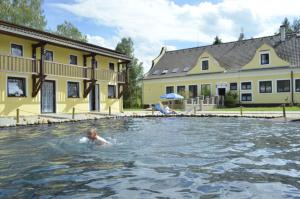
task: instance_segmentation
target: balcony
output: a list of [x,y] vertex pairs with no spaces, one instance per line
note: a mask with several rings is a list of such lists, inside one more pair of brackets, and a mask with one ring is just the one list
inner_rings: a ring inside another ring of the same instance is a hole
[[[33,58],[17,57],[9,55],[0,55],[0,71],[13,72],[19,73],[38,74],[41,72],[41,61]],[[44,61],[44,74],[46,75],[53,76],[68,77],[80,79],[92,79],[93,69],[90,67],[58,63],[56,62]],[[108,81],[112,82],[125,83],[125,72],[115,72],[110,70],[100,69],[94,69],[94,79],[101,81]]]

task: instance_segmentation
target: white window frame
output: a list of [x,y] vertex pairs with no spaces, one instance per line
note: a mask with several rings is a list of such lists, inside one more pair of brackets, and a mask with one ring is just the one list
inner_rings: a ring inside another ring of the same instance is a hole
[[[209,58],[202,58],[201,60],[200,58],[201,66],[201,71],[209,71],[209,70],[210,66],[209,68],[210,63],[209,62]],[[204,61],[208,61],[208,68],[205,70],[203,70],[203,64],[202,66],[203,62]]]
[[296,80],[300,80],[300,78],[296,78],[295,80],[294,78],[294,92],[296,93],[300,93],[300,91],[296,91]]
[[[260,51],[259,54],[259,65],[262,66],[267,66],[271,65],[271,60],[270,51],[268,50],[264,50],[266,51]],[[263,54],[268,54],[269,56],[269,63],[267,64],[262,64],[261,54],[262,55]]]
[[54,53],[54,51],[49,49],[45,49],[45,55],[47,50],[48,51],[52,52],[52,56],[53,60],[52,61],[48,60],[46,60],[46,55],[45,57],[45,61],[51,62],[55,62]]
[[[291,93],[292,91],[291,82],[292,84],[291,79],[276,79],[275,81],[276,89],[276,93],[283,94],[287,93]],[[290,91],[288,92],[278,92],[277,87],[278,87],[277,82],[277,81],[281,81],[279,80],[289,80],[290,82]]]
[[[78,56],[73,54],[69,54],[69,62],[68,64],[76,66],[78,66]],[[71,56],[73,56],[77,57],[77,64],[72,64],[70,63],[71,61]]]
[[210,93],[212,96],[212,83],[201,83],[199,86],[200,90],[199,95],[202,95],[202,85],[209,85]]
[[[243,102],[247,103],[255,101],[253,99],[253,92],[244,92],[242,93],[240,93],[240,101]],[[242,95],[244,94],[251,94],[251,101],[243,101],[242,99]]]
[[[258,80],[258,86],[257,84],[258,89],[258,93],[261,94],[273,94],[274,92],[274,84],[273,80],[267,79],[269,80]],[[260,90],[260,82],[265,82],[266,81],[271,81],[272,91],[271,93],[261,93]]]
[[[237,82],[230,82],[229,85],[229,91],[237,92],[239,89],[239,83]],[[232,83],[236,83],[237,87],[237,89],[235,90],[231,90],[231,85],[230,84]]]
[[182,85],[178,84],[180,85],[176,85],[176,93],[179,94],[178,91],[178,87],[182,87],[180,86],[185,87],[184,91],[186,92],[186,85]]
[[[117,99],[118,98],[118,94],[117,85],[113,84],[108,84],[107,87],[107,99]],[[108,87],[110,86],[114,86],[115,88],[115,97],[109,97],[109,91]]]
[[[28,89],[28,76],[18,75],[11,74],[7,74],[6,77],[6,81],[5,79],[6,85],[5,84],[6,88],[5,86],[6,97],[13,98],[27,98],[29,96]],[[26,95],[24,96],[19,97],[15,96],[8,96],[8,77],[15,78],[13,77],[18,78],[25,78],[25,87]]]
[[[240,91],[243,91],[241,92],[246,91],[244,92],[252,91],[253,85],[253,81],[244,81],[240,82]],[[250,82],[251,84],[251,89],[242,89],[242,83],[247,83]]]
[[[76,80],[72,81],[74,80],[68,80],[66,85],[67,93],[67,98],[70,99],[77,99],[81,98],[81,94],[80,96],[81,92],[81,82]],[[79,88],[79,96],[77,97],[69,97],[69,93],[68,84],[69,82],[74,83],[78,83],[79,85],[78,90]]]
[[167,87],[173,87],[173,94],[175,91],[175,85],[166,85],[163,93],[166,94],[167,94],[166,90],[167,92]]
[[[11,41],[10,46],[10,55],[16,57],[26,57],[24,55],[25,53],[24,49],[24,45],[22,44],[16,43],[12,43]],[[22,46],[22,56],[17,56],[12,54],[12,45],[17,45]]]

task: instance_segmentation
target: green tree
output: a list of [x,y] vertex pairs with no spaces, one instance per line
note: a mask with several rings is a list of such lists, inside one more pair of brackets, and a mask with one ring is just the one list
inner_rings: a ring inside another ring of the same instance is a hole
[[282,25],[284,25],[286,29],[286,33],[290,33],[293,32],[292,27],[287,17],[285,17],[282,23]]
[[87,42],[87,36],[83,34],[79,31],[77,27],[75,27],[72,23],[65,21],[64,22],[64,23],[57,26],[56,31],[54,33],[62,36],[70,38],[76,40],[84,42]]
[[214,40],[213,45],[217,45],[222,43],[222,41],[217,35]]
[[0,19],[6,21],[17,24],[22,25],[36,29],[43,30],[44,30],[46,26],[46,22],[45,17],[43,14],[42,5],[42,0],[1,0],[0,3]]
[[142,103],[142,81],[141,83],[143,76],[143,63],[138,60],[134,55],[134,44],[131,38],[122,38],[121,42],[118,43],[116,47],[116,51],[124,54],[132,58],[133,59],[131,63],[129,65],[129,80],[127,89],[124,92],[124,96],[123,100],[125,109],[126,108],[136,108],[141,107]]
[[292,28],[294,32],[300,32],[300,19],[294,19],[293,23]]

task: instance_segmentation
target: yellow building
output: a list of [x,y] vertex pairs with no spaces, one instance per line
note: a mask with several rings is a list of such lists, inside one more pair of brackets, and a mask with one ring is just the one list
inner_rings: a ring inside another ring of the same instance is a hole
[[295,33],[285,34],[285,26],[281,26],[279,34],[272,36],[219,44],[172,51],[167,51],[164,47],[159,56],[153,60],[153,64],[150,70],[145,76],[143,80],[143,104],[148,105],[158,102],[161,95],[167,93],[178,93],[186,96],[186,98],[195,98],[201,96],[224,96],[227,92],[232,91],[237,93],[240,103],[248,106],[255,105],[272,105],[286,103],[300,104],[300,38],[299,33]]
[[29,28],[0,21],[0,116],[8,116],[15,115],[18,108],[21,115],[32,115],[44,113],[71,113],[74,106],[77,112],[85,112],[94,111],[107,113],[109,109],[113,112],[122,112],[123,104],[122,96],[127,80],[128,63],[132,60],[130,58],[113,50],[90,44],[69,39],[46,32],[36,30]]

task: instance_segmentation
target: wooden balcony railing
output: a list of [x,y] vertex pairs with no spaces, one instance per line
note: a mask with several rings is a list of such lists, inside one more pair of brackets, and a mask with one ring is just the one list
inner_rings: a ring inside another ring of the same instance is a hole
[[0,70],[3,71],[13,72],[28,73],[36,74],[38,72],[37,70],[39,67],[40,62],[37,60],[30,58],[19,57],[7,55],[0,55]]
[[[39,74],[41,69],[40,68],[40,60],[32,59],[34,58],[17,57],[9,55],[0,55],[0,71],[16,72],[23,73]],[[82,79],[92,79],[92,67],[86,67],[75,65],[65,64],[54,62],[44,61],[44,71],[45,75],[49,75],[66,77],[70,77]],[[95,69],[94,74],[95,79],[97,80],[112,81],[116,82],[116,81],[120,82],[125,83],[125,73],[121,72],[119,73],[109,70],[99,69]]]
[[125,83],[126,81],[126,73],[124,72],[118,72],[118,82],[121,83]]
[[82,67],[84,66],[71,65],[59,63],[47,61],[45,61],[44,67],[45,75],[50,75],[67,77],[84,78],[86,78],[85,73],[86,68]]

